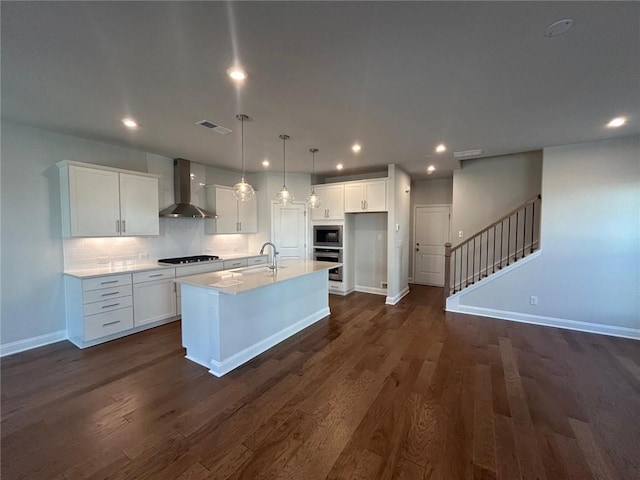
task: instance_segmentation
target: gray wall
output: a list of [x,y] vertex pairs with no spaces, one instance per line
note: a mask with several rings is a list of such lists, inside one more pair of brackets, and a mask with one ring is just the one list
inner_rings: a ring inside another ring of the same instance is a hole
[[354,215],[355,219],[354,237],[355,249],[354,255],[355,283],[356,287],[381,289],[381,282],[387,282],[387,253],[388,229],[386,213],[362,213]]
[[[520,314],[543,318],[574,321],[640,330],[640,136],[622,139],[548,148],[544,149],[542,188],[541,252],[539,257],[461,296],[460,305],[478,307],[491,312],[506,312],[506,316]],[[539,297],[539,306],[528,305],[531,294]]]
[[415,205],[451,205],[453,196],[453,178],[444,178],[440,179],[426,180],[413,182],[411,187],[410,204],[411,213],[409,230],[411,237],[411,247],[409,250],[409,277],[413,278],[414,258],[414,251],[413,244],[415,209]]
[[[452,233],[452,244],[455,246],[500,218],[536,195],[540,193],[542,169],[542,151],[524,153],[464,161],[460,170],[454,171],[453,181]],[[459,239],[458,234],[462,230],[465,236]]]

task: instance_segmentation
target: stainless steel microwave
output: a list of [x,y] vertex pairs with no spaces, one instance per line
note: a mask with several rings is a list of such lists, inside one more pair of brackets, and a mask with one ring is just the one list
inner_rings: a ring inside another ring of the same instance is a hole
[[340,225],[315,225],[313,228],[313,240],[314,246],[334,247],[341,248],[343,245],[343,227]]

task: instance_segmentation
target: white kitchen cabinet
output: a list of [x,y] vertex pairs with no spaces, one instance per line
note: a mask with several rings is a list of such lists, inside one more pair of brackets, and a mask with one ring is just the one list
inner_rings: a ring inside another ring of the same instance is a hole
[[153,279],[153,275],[136,283],[134,280],[133,290],[134,324],[136,327],[157,321],[173,317],[176,315],[176,296],[173,270],[171,275],[159,280]]
[[158,179],[156,175],[146,174],[75,162],[59,162],[61,191],[63,234],[68,237],[142,236],[159,235]]
[[255,198],[246,202],[241,202],[237,200],[233,194],[233,189],[230,187],[215,185],[210,185],[206,187],[207,208],[216,213],[216,219],[207,219],[205,223],[205,233],[210,234],[221,234],[254,233],[258,232],[257,209],[257,199]]
[[339,220],[344,219],[345,208],[344,199],[344,184],[326,184],[324,185],[315,185],[314,187],[315,193],[321,198],[321,205],[317,208],[311,210],[311,220]]
[[65,275],[65,285],[67,328],[69,340],[79,347],[83,348],[101,343],[174,320],[176,316],[176,297],[174,284],[175,268],[167,267],[142,272],[105,275],[88,278],[80,278],[73,275]]
[[383,212],[387,211],[387,179],[380,180],[371,180],[348,183],[344,185],[345,191],[345,213],[374,212]]

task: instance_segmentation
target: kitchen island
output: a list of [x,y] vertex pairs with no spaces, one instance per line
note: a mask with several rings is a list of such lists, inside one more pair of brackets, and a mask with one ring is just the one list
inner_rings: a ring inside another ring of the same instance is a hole
[[337,267],[336,263],[305,260],[285,260],[274,272],[264,265],[183,277],[175,280],[182,285],[182,341],[186,351],[186,358],[204,366],[214,375],[220,377],[280,342],[330,314],[328,302],[328,270]]

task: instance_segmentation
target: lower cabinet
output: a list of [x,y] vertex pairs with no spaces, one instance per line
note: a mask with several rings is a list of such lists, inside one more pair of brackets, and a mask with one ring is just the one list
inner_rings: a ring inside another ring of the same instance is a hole
[[83,348],[114,339],[143,329],[148,325],[175,317],[176,313],[174,284],[175,268],[167,268],[154,271],[108,275],[85,279],[65,275],[65,285],[67,328],[69,340],[77,346]]
[[136,284],[133,287],[134,311],[134,323],[135,327],[158,321],[176,316],[176,303],[175,284],[172,278],[171,279],[152,281]]

